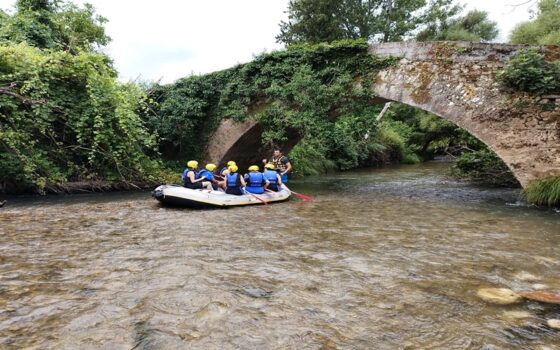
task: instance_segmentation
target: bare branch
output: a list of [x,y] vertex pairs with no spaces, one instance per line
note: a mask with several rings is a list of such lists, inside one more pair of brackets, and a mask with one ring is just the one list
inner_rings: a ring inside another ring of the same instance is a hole
[[537,0],[530,0],[517,4],[506,4],[506,6],[512,7],[516,7],[514,8],[528,4],[533,3],[531,6],[532,6],[539,1]]

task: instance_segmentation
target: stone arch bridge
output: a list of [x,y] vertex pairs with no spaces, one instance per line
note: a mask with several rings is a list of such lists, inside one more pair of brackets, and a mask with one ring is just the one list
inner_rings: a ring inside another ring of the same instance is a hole
[[[399,63],[379,72],[373,87],[376,96],[371,98],[376,102],[396,101],[420,108],[452,122],[472,134],[486,144],[504,161],[524,187],[534,180],[560,175],[560,96],[532,96],[522,93],[510,93],[500,90],[495,78],[508,59],[527,46],[498,44],[460,43],[387,43],[370,45],[370,53],[381,57],[394,56],[402,57]],[[242,164],[257,162],[263,155],[254,154],[261,147],[262,127],[255,121],[250,119],[237,123],[227,119],[222,121],[211,137],[212,141],[207,150],[207,160],[218,163],[234,158]],[[548,60],[560,60],[560,46],[542,46],[538,48]],[[286,144],[282,145],[286,154],[302,138],[297,132],[291,132]]]

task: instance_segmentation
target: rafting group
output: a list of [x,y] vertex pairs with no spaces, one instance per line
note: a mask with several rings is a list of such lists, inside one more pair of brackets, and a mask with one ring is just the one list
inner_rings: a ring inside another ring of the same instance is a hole
[[206,164],[204,168],[199,171],[199,162],[192,160],[187,162],[187,166],[182,175],[183,187],[192,189],[222,190],[231,195],[243,195],[247,193],[258,194],[262,194],[267,191],[278,192],[288,180],[288,173],[293,169],[287,157],[283,155],[279,149],[275,149],[273,155],[270,160],[264,159],[262,160],[264,167],[262,173],[258,165],[252,165],[247,168],[248,172],[242,176],[235,161],[230,161],[218,172],[216,172],[217,166],[214,164]]

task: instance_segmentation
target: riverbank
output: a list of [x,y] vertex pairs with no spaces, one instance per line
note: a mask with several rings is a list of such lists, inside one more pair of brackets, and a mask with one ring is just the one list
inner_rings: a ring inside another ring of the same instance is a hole
[[64,195],[86,194],[93,193],[102,193],[109,192],[130,191],[154,188],[160,183],[158,182],[141,182],[135,181],[131,182],[121,181],[82,181],[78,182],[71,182],[56,184],[50,184],[45,186],[45,192],[41,194],[24,190],[22,191],[0,195],[0,198],[8,198],[24,196]]
[[[180,183],[180,176],[178,172],[165,171],[166,175],[164,181],[134,181],[130,182],[122,181],[92,181],[70,182],[59,184],[51,184],[46,186],[44,194],[20,192],[20,193],[0,195],[0,202],[14,198],[33,196],[43,196],[74,195],[98,193],[126,192],[142,190],[152,190],[158,186],[165,183]],[[379,167],[367,167],[335,172],[342,174],[350,172],[363,171],[367,172],[372,170],[377,171],[389,170],[401,167],[405,167],[430,166],[430,164],[445,164],[449,166],[444,172],[448,173],[446,176],[452,181],[466,185],[488,190],[502,188],[505,190],[515,190],[519,191],[520,187],[495,186],[471,180],[467,177],[461,177],[454,175],[454,172],[448,169],[453,169],[453,165],[456,158],[448,156],[441,156],[429,161],[413,165],[409,165],[396,163],[389,163]],[[560,206],[554,202],[542,200],[543,196],[547,198],[546,193],[555,193],[546,188],[540,191],[541,195],[539,201],[527,200],[526,199],[525,191],[521,190],[518,201],[526,201],[525,205],[531,205],[544,208],[560,208]],[[316,179],[318,175],[312,176],[300,176],[294,179],[300,180],[300,182],[307,183],[308,179]]]

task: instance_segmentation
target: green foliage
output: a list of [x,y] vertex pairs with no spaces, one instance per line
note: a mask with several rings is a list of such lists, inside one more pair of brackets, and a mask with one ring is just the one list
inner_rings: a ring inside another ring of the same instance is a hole
[[452,176],[494,186],[514,186],[518,183],[505,164],[490,150],[481,142],[464,130],[445,120],[432,114],[406,105],[396,104],[389,109],[380,125],[377,136],[379,144],[384,147],[379,157],[381,161],[395,160],[404,163],[415,163],[431,159],[437,155],[459,156],[452,169]]
[[104,55],[82,52],[74,55],[61,51],[48,52],[22,44],[0,45],[0,156],[2,160],[0,168],[2,188],[27,188],[42,192],[48,184],[70,181],[106,179],[113,180],[149,180],[149,174],[158,169],[158,165],[144,154],[145,150],[155,147],[155,137],[146,131],[137,112],[145,107],[145,92],[137,86],[130,84],[123,85],[116,82],[116,74]]
[[198,157],[202,152],[206,144],[205,129],[213,129],[214,121],[219,120],[218,106],[224,85],[228,82],[229,77],[234,70],[226,70],[210,74],[180,79],[174,85],[162,86],[156,85],[150,88],[150,96],[156,103],[152,105],[154,113],[145,114],[144,119],[148,128],[162,137],[159,141],[161,151],[168,157]]
[[244,119],[250,116],[260,122],[264,129],[262,144],[282,144],[287,138],[289,130],[296,130],[310,145],[320,140],[331,146],[321,154],[341,168],[356,167],[366,157],[362,153],[367,151],[369,145],[363,141],[366,134],[375,127],[374,119],[380,107],[370,105],[371,92],[369,87],[376,72],[381,68],[393,64],[395,59],[377,59],[366,52],[369,45],[363,40],[346,40],[328,44],[306,45],[293,45],[287,50],[260,55],[251,62],[223,71],[201,76],[195,76],[179,80],[175,85],[153,88],[152,94],[160,103],[155,115],[147,120],[147,125],[160,135],[165,135],[162,152],[166,154],[178,154],[182,158],[199,156],[207,136],[222,118]]
[[516,26],[510,36],[510,42],[514,44],[555,45],[560,45],[560,0],[540,0],[538,6],[538,12],[536,17],[534,20],[522,23]]
[[411,164],[420,162],[420,158],[416,152],[420,151],[419,145],[412,143],[411,140],[415,132],[412,126],[401,121],[389,120],[384,120],[380,129],[381,133],[380,135],[382,144],[388,146],[388,150],[390,154],[391,159],[405,163]]
[[92,5],[87,4],[82,8],[70,3],[66,3],[55,0],[19,0],[16,4],[16,12],[11,16],[4,14],[0,18],[0,42],[21,43],[26,42],[28,45],[44,49],[61,50],[76,53],[80,50],[92,51],[109,43],[110,39],[105,33],[103,25],[108,20],[96,14]]
[[290,153],[290,160],[294,168],[294,175],[299,176],[307,176],[320,174],[335,170],[338,168],[335,161],[327,158],[328,148],[326,144],[320,139],[316,138],[310,140],[304,139],[297,144]]
[[483,42],[492,40],[496,38],[499,32],[497,27],[497,23],[488,19],[488,13],[484,11],[474,10],[461,17],[453,19],[448,17],[439,21],[435,21],[417,35],[416,39],[419,41],[460,41]]
[[535,181],[529,184],[523,191],[523,196],[529,203],[539,205],[553,207],[560,207],[560,176],[554,176],[556,177],[551,177],[541,180]]
[[508,62],[503,70],[499,74],[497,78],[502,86],[509,89],[528,92],[533,94],[560,93],[560,61],[558,60],[551,62],[546,61],[544,55],[538,52],[534,49],[527,49],[520,52]]
[[382,124],[398,133],[401,137],[405,145],[405,154],[415,154],[420,160],[428,160],[433,158],[437,154],[445,154],[456,155],[473,147],[477,148],[479,144],[475,139],[469,138],[467,133],[455,125],[435,115],[413,107],[402,104],[394,104],[387,112]]
[[288,21],[280,23],[280,33],[277,37],[277,41],[285,44],[330,42],[336,40],[362,38],[372,41],[400,41],[408,37],[428,20],[436,16],[436,12],[442,17],[454,15],[458,9],[453,0],[401,0],[397,2],[393,0],[373,0],[369,1],[355,0],[336,1],[332,0],[290,0],[288,10]]
[[457,159],[452,168],[451,172],[454,176],[490,186],[511,187],[519,187],[519,183],[505,164],[495,153],[485,148],[477,151],[464,153]]

